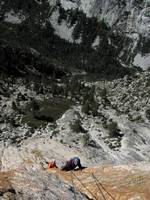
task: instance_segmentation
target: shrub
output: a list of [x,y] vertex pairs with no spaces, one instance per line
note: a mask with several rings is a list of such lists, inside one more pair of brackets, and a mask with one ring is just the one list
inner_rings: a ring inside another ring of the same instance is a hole
[[94,100],[95,89],[94,85],[92,88],[86,87],[84,89],[83,99],[83,103],[87,102],[88,100],[89,104],[92,104]]
[[60,133],[59,132],[58,130],[55,130],[51,133],[50,138],[51,139],[54,137],[58,137],[56,136]]
[[15,102],[13,100],[12,105],[12,109],[14,110],[18,110],[18,108]]
[[85,132],[85,130],[83,128],[79,119],[75,120],[72,124],[71,122],[70,126],[73,132],[79,133],[80,132]]
[[109,123],[107,127],[109,132],[110,137],[116,137],[120,136],[120,129],[119,131],[117,122],[112,122],[110,123]]
[[83,146],[87,146],[88,145],[90,141],[90,137],[89,134],[84,134],[81,138],[81,144],[82,142]]
[[146,87],[150,87],[150,78],[146,80]]
[[135,123],[136,122],[142,122],[140,123],[144,122],[144,121],[141,115],[140,115],[134,118]]
[[111,105],[111,103],[107,97],[108,96],[108,92],[106,88],[103,88],[100,93],[101,99],[102,97],[102,102],[105,108],[107,105]]
[[86,102],[82,105],[81,111],[86,114],[89,114],[90,108],[89,104],[90,103]]
[[31,105],[32,109],[36,111],[39,110],[39,106],[37,102],[36,100],[35,102],[34,98],[31,102]]
[[145,113],[148,120],[150,120],[150,108],[148,109],[147,109]]
[[88,115],[88,114],[92,114],[93,116],[97,116],[98,112],[98,110],[99,104],[95,101],[91,102],[91,103],[88,101],[87,101],[83,103],[81,110],[82,112]]
[[95,101],[94,101],[91,106],[91,111],[93,115],[93,116],[97,116],[98,114],[98,110],[99,104]]
[[108,98],[107,97],[107,89],[105,88],[104,87],[100,93],[100,96],[104,99]]

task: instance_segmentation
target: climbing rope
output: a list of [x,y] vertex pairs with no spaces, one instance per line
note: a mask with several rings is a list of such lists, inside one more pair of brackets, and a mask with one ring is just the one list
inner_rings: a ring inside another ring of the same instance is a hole
[[105,196],[99,185],[99,184],[94,174],[92,172],[92,175],[94,179],[96,182],[96,184],[104,200],[108,200],[105,198]]
[[[89,177],[92,176],[95,181],[96,184],[98,189],[99,189],[100,192],[104,200],[108,200],[107,199],[105,195],[104,192],[103,192],[104,190],[107,194],[112,200],[116,200],[115,199],[105,188],[102,183],[98,180],[96,176],[92,173],[93,174],[89,174],[89,175],[85,177]],[[75,185],[73,179],[74,179],[73,176],[77,179],[80,183],[91,195],[95,200],[99,200],[98,199],[86,186],[76,175],[72,170],[71,172],[71,176],[72,184],[74,188],[74,199],[77,200],[76,194],[75,191]],[[102,190],[103,188],[103,191]]]
[[[96,177],[94,174],[91,175],[94,177],[95,180],[95,179],[98,185],[98,186],[100,185],[102,188],[111,197],[112,200],[115,200],[115,198],[105,188],[102,183],[101,184],[99,180]],[[104,198],[106,200],[106,198]],[[100,188],[100,187],[99,187]],[[101,189],[100,190],[101,190]]]
[[[74,192],[74,200],[77,200],[76,196],[75,185],[74,185],[73,174],[71,173],[71,181],[72,181],[72,185],[73,185],[73,192]],[[70,171],[71,172],[71,171]]]
[[73,172],[72,170],[71,172],[72,174],[80,183],[91,195],[95,200],[98,200],[96,196],[95,198],[95,196],[86,186]]

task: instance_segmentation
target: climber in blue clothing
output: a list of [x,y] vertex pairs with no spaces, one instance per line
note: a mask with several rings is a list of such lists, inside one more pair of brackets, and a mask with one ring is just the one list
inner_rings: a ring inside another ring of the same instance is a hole
[[77,167],[82,170],[82,169],[86,168],[82,166],[80,160],[80,158],[78,157],[74,157],[72,158],[68,161],[66,163],[61,169],[61,170],[66,171],[68,171],[73,170]]

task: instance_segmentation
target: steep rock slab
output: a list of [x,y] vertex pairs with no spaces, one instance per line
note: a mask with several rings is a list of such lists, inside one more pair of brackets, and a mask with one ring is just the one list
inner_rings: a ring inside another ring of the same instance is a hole
[[[25,200],[31,199],[35,200],[39,199],[46,200],[50,199],[55,200],[62,199],[66,200],[69,199],[73,199],[74,195],[72,188],[72,186],[67,184],[53,176],[52,176],[43,170],[33,170],[28,164],[28,170],[25,168],[19,169],[12,172],[13,171],[0,172],[0,200],[9,199],[17,199],[22,200],[27,199]],[[84,194],[77,193],[77,198],[81,198],[85,200],[88,199]]]
[[141,163],[141,164],[118,166],[104,166],[100,167],[88,168],[82,171],[66,172],[64,172],[56,170],[52,170],[52,173],[59,176],[60,178],[69,182],[73,183],[76,189],[75,190],[79,190],[88,195],[91,199],[101,200],[105,199],[110,200],[149,200],[150,194],[149,183],[150,185],[150,177],[149,173],[150,169],[150,165],[145,163]]

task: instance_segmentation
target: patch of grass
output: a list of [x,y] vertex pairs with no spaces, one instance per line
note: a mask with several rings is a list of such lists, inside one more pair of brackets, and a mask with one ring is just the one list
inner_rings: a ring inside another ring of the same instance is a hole
[[25,159],[23,163],[28,165],[32,165],[33,163],[33,161],[29,159]]
[[56,98],[55,99],[51,99],[42,101],[37,101],[37,102],[39,109],[37,110],[35,110],[32,104],[32,102],[28,104],[24,110],[24,114],[25,113],[22,119],[22,123],[26,123],[31,127],[36,128],[41,127],[39,126],[45,127],[48,122],[54,122],[59,118],[60,118],[63,113],[67,110],[68,110],[72,103],[68,100]]
[[35,157],[39,158],[43,158],[42,152],[41,151],[37,149],[33,149],[32,151],[31,149],[31,152],[34,156],[35,154]]
[[47,125],[47,122],[39,120],[34,118],[32,114],[26,114],[28,115],[24,115],[22,118],[22,119],[21,123],[24,124],[29,124],[27,125],[34,129],[41,127],[41,126],[44,127]]
[[0,188],[1,192],[6,192],[10,189],[12,189],[12,187],[11,178],[12,180],[15,174],[14,175],[14,171],[7,171],[5,172],[0,172]]
[[52,100],[46,100],[42,102],[39,102],[40,110],[42,112],[46,115],[49,115],[47,114],[51,113],[51,115],[54,120],[54,121],[58,119],[66,110],[68,110],[72,103],[69,100],[56,98]]

